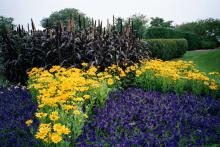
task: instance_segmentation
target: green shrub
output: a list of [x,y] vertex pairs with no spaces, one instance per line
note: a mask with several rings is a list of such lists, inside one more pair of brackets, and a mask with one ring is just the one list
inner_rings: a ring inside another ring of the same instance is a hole
[[189,50],[191,50],[199,48],[199,36],[193,33],[189,32],[185,32],[176,30],[171,28],[157,27],[152,27],[150,28],[146,31],[145,38],[150,39],[154,39],[163,38],[163,39],[184,38],[188,41],[188,46]]
[[164,60],[169,60],[175,58],[181,57],[186,51],[188,47],[187,40],[185,39],[148,39],[143,41],[147,42],[150,52],[151,50],[152,56],[152,57],[157,58]]
[[202,40],[200,43],[201,48],[206,49],[212,49],[216,47],[217,45],[216,41],[206,40]]

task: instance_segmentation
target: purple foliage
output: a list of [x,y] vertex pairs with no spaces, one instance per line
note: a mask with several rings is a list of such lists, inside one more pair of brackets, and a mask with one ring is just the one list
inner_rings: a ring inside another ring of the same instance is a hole
[[[9,90],[0,87],[0,146],[31,146],[36,143],[33,136],[31,134],[29,128],[25,125],[26,120],[31,119],[33,116],[37,108],[37,105],[33,103],[33,102],[30,95],[26,89],[18,87],[13,87]],[[37,127],[37,122],[33,124]]]
[[220,132],[219,128],[220,124],[220,118],[219,114],[220,106],[220,100],[215,100],[210,97],[203,98],[190,95],[182,95],[182,96],[171,93],[165,94],[158,92],[146,92],[140,89],[134,88],[130,88],[123,92],[115,92],[110,95],[105,107],[103,109],[95,108],[94,113],[88,122],[84,127],[84,134],[77,139],[78,145],[93,145],[97,146],[112,145],[129,146],[134,144],[138,145],[153,146],[163,145],[167,146],[190,145],[198,145],[215,143],[216,144],[220,143]]

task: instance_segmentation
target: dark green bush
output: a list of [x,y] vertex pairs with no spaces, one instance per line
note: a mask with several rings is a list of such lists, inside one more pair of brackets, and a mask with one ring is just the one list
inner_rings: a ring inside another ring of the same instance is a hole
[[216,41],[206,40],[202,40],[200,43],[201,48],[204,49],[212,49],[216,47],[217,47],[217,45]]
[[183,38],[187,40],[188,42],[188,46],[189,50],[198,49],[199,47],[199,38],[196,34],[189,32],[185,32],[176,30],[171,28],[157,27],[150,27],[152,28],[148,28],[145,35],[145,38],[150,39],[156,39],[160,38],[167,39],[174,39]]
[[149,50],[151,51],[152,55],[152,57],[164,60],[169,60],[175,58],[181,57],[186,51],[188,47],[187,40],[185,39],[148,39],[143,41],[147,42]]

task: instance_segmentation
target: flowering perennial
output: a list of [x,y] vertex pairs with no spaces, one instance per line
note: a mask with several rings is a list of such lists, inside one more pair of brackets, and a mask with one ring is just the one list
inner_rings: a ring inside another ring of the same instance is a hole
[[129,88],[123,92],[119,91],[111,93],[107,101],[106,107],[102,109],[95,107],[93,116],[91,114],[90,120],[84,127],[84,132],[77,140],[77,146],[129,146],[133,145],[142,146],[200,146],[220,143],[220,137],[219,133],[220,121],[219,113],[220,107],[220,100],[215,100],[210,97],[206,97],[202,98],[187,94],[180,96],[173,93],[168,93],[164,94],[160,92],[146,92],[137,88]]

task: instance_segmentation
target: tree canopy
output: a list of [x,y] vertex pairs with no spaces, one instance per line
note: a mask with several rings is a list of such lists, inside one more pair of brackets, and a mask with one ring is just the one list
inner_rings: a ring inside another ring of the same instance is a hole
[[173,21],[166,21],[162,18],[156,17],[151,17],[151,22],[150,23],[151,27],[174,27],[172,25]]
[[2,16],[0,16],[0,33],[8,32],[9,31],[14,30],[12,29],[16,26],[13,24],[14,19],[10,17],[9,18]]
[[42,27],[47,28],[55,28],[59,22],[62,22],[64,26],[68,26],[68,22],[69,20],[73,20],[74,24],[74,29],[78,29],[81,26],[87,26],[89,25],[91,21],[89,17],[88,17],[83,13],[76,9],[72,8],[67,8],[59,11],[57,11],[53,13],[47,18],[43,18],[41,21],[41,23]]

